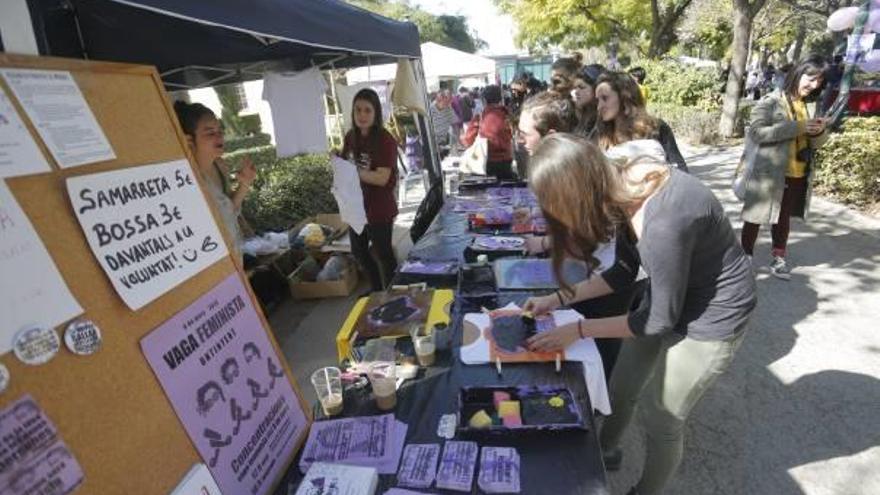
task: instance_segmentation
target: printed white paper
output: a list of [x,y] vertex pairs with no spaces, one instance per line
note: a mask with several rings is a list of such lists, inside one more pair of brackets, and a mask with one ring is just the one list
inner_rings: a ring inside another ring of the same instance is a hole
[[222,495],[218,486],[211,474],[207,466],[203,463],[198,463],[192,467],[180,484],[172,491],[171,495]]
[[4,92],[0,90],[0,178],[42,173],[51,171],[50,167],[14,107],[11,101]]
[[35,325],[49,327],[54,327],[82,313],[82,309],[72,295],[30,222],[4,182],[0,179],[0,275],[0,354],[4,354],[12,349],[15,334],[26,327]]
[[137,310],[229,254],[227,248],[187,161],[182,159],[170,162],[71,178],[67,179],[67,188],[74,210],[92,250],[119,295],[131,309]]
[[70,72],[26,69],[3,69],[2,74],[61,168],[67,168],[116,158],[110,144]]
[[332,190],[338,205],[341,219],[349,225],[356,233],[361,234],[367,221],[360,179],[356,166],[352,163],[336,156],[332,156],[331,162],[334,172],[334,177]]

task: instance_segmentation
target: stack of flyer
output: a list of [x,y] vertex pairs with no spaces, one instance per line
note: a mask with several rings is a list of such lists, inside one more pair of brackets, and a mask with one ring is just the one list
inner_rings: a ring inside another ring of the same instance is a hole
[[376,468],[335,464],[316,462],[311,465],[295,494],[296,495],[374,495],[378,485],[378,473]]

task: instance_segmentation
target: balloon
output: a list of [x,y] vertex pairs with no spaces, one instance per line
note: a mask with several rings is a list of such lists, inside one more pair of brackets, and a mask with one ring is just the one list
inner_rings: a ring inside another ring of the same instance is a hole
[[876,63],[880,62],[880,49],[876,49],[870,51],[866,54],[864,59],[865,63]]
[[880,7],[880,0],[872,0],[872,6],[875,7]]
[[851,29],[854,25],[855,19],[859,11],[859,7],[845,7],[837,10],[827,19],[827,27],[832,31],[842,31],[847,29]]
[[876,72],[880,72],[880,58],[872,61],[867,61],[857,64],[863,71],[875,73]]
[[865,32],[880,32],[880,8],[872,9],[866,22],[866,27]]

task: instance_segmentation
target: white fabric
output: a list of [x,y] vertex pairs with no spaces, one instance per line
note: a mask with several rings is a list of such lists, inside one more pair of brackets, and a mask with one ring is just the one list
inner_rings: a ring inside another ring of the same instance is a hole
[[356,165],[333,155],[331,162],[334,172],[332,191],[338,205],[341,219],[346,223],[358,234],[362,233],[367,221],[360,180]]
[[409,109],[423,115],[427,115],[427,105],[424,93],[417,81],[414,68],[411,61],[406,59],[400,59],[398,63],[392,93],[392,100],[395,105]]
[[[491,59],[477,55],[468,53],[431,42],[421,44],[422,60],[426,80],[458,78],[462,79],[468,76],[485,76],[493,80],[495,76],[496,62]],[[347,82],[350,84],[369,81],[388,81],[394,79],[398,69],[395,63],[355,68],[346,73]]]
[[644,139],[642,140],[635,140],[622,143],[607,150],[605,153],[608,158],[615,159],[623,159],[640,161],[646,159],[666,163],[666,155],[661,144],[657,141],[652,139]]
[[392,111],[391,105],[389,101],[388,86],[387,82],[366,82],[347,86],[339,84],[336,88],[337,98],[340,105],[340,109],[343,120],[344,130],[352,129],[352,122],[351,118],[352,114],[353,100],[354,96],[361,90],[367,88],[373,89],[379,97],[383,114],[383,122],[387,123],[390,119]]
[[[605,415],[611,415],[611,406],[605,379],[603,363],[593,338],[578,340],[565,349],[565,361],[578,361],[583,364],[585,381],[593,408]],[[484,364],[490,362],[490,346],[484,335],[484,331],[491,326],[491,320],[488,314],[482,313],[471,313],[464,316],[464,321],[474,325],[481,331],[478,339],[470,345],[461,347],[460,354],[462,362],[466,364]],[[559,310],[552,313],[557,327],[572,323],[582,318],[580,314],[573,310]],[[519,310],[519,306],[512,303],[501,309],[508,310]]]
[[264,80],[263,99],[270,103],[278,157],[285,157],[305,153],[326,153],[329,148],[325,120],[324,99],[327,86],[323,76],[316,67],[295,74],[285,73],[275,73],[267,74]]

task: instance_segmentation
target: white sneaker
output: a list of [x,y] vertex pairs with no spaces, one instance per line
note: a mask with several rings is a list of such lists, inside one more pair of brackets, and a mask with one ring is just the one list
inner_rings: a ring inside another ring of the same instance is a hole
[[769,265],[770,274],[775,277],[784,280],[790,280],[791,276],[791,271],[783,257],[775,256]]

